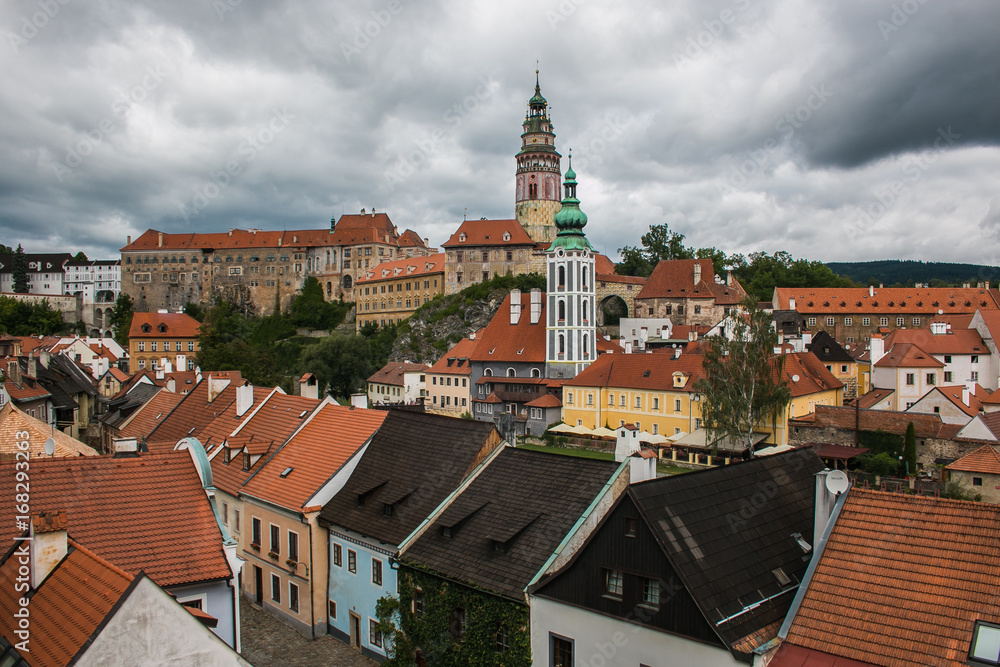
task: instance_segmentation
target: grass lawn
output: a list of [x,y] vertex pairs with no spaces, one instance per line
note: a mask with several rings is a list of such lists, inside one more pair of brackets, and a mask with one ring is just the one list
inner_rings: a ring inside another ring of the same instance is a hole
[[[553,447],[526,444],[517,446],[518,448],[536,451],[547,452],[577,457],[613,461],[614,457],[614,452],[603,452],[591,450],[559,447]],[[658,461],[657,466],[657,472],[662,475],[672,475],[690,472],[690,470],[667,464]]]

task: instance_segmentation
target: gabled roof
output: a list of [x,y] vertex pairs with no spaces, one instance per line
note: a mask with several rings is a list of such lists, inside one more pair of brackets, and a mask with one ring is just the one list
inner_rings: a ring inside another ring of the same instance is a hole
[[963,401],[964,386],[939,386],[925,394],[920,400],[922,400],[932,393],[937,393],[941,395],[950,402],[958,409],[970,417],[974,417],[982,411],[982,405],[980,399],[985,399],[989,392],[977,383],[974,386],[974,391],[969,391],[969,405],[966,405]]
[[875,367],[888,368],[941,368],[946,367],[944,363],[936,359],[916,345],[908,343],[897,343],[881,358],[875,363]]
[[774,295],[776,308],[780,310],[793,310],[789,304],[790,299],[795,299],[795,310],[803,314],[820,314],[835,313],[876,315],[897,312],[901,315],[914,313],[935,314],[942,310],[946,313],[971,313],[978,309],[997,309],[997,304],[992,295],[985,288],[956,288],[952,287],[932,288],[872,288],[873,296],[869,296],[869,288],[823,288],[777,287]]
[[[796,586],[803,578],[809,561],[795,535],[814,547],[813,520],[814,474],[824,469],[823,463],[811,449],[800,449],[727,466],[630,485],[629,492],[658,540],[663,551],[710,625],[731,650],[747,653],[754,648],[741,642],[764,628],[770,628],[770,636],[757,636],[754,645],[763,644],[777,635],[778,626],[792,603]],[[770,488],[764,511],[747,512],[752,495]],[[773,572],[780,567],[791,583],[781,583]]]
[[892,389],[886,389],[874,388],[869,391],[857,399],[857,407],[863,410],[867,410],[880,403],[896,391]]
[[[390,410],[356,467],[345,487],[324,506],[320,518],[323,523],[346,528],[392,545],[398,545],[458,486],[460,482],[500,441],[500,435],[493,423],[397,410]],[[395,505],[392,516],[385,513],[385,504]],[[359,497],[363,494],[365,503],[359,505]]]
[[424,277],[434,274],[443,274],[445,264],[445,253],[438,253],[430,256],[422,256],[382,262],[376,265],[357,278],[356,282],[366,284],[387,280]]
[[326,229],[274,231],[232,229],[228,232],[214,233],[193,233],[171,234],[149,229],[131,243],[120,249],[121,252],[194,251],[207,251],[240,250],[321,246],[334,245],[330,240],[331,233]]
[[918,438],[933,438],[942,437],[948,430],[937,414],[926,414],[884,410],[856,410],[853,406],[845,407],[816,404],[814,413],[803,417],[789,419],[789,425],[854,430],[857,420],[861,430],[868,431],[882,430],[900,435],[904,434],[909,423],[913,423]]
[[325,402],[304,426],[277,450],[258,472],[247,481],[241,493],[296,512],[318,510],[320,507],[310,507],[306,504],[374,434],[386,418],[385,411],[358,409]]
[[[120,429],[131,420],[138,410],[163,389],[151,384],[142,383],[137,385],[128,393],[111,399],[108,403],[107,412],[99,417],[100,421],[111,428]],[[176,400],[180,400],[179,394]]]
[[501,246],[532,246],[536,244],[525,231],[517,219],[506,219],[504,220],[465,220],[443,245],[444,248],[459,249],[464,247]]
[[55,443],[55,457],[97,456],[98,452],[92,448],[60,431],[55,430],[48,424],[26,414],[9,402],[0,407],[0,458],[12,461],[19,450],[17,443],[27,440],[29,444],[28,452],[32,461],[37,457],[45,456],[43,444],[51,437]]
[[187,395],[182,395],[182,399],[176,406],[147,436],[147,442],[169,444],[171,448],[180,439],[190,436],[197,437],[200,432],[219,415],[225,412],[236,399],[236,387],[241,381],[238,372],[221,392],[210,401],[209,394],[210,385],[215,375],[206,373],[201,381]]
[[403,561],[433,570],[449,578],[498,593],[523,602],[525,589],[618,469],[618,463],[505,447],[400,555]]
[[402,362],[390,362],[385,366],[377,371],[367,379],[367,382],[399,386],[404,386],[404,376],[406,373],[419,372],[426,372],[431,367],[425,364]]
[[133,437],[145,439],[152,433],[184,398],[182,394],[171,392],[161,388],[152,387],[158,393],[136,410],[128,421],[119,431],[120,437]]
[[[208,451],[220,444],[246,420],[251,418],[255,409],[274,392],[279,394],[282,392],[276,388],[252,386],[252,403],[242,415],[237,415],[237,402],[233,401],[224,411],[220,413],[208,424],[198,432],[198,438],[201,443]],[[250,435],[252,431],[248,430],[246,435]],[[262,439],[258,435],[258,440]]]
[[[64,264],[72,259],[72,255],[68,253],[25,253],[28,274],[47,273],[62,273]],[[0,273],[12,273],[14,261],[16,254],[0,254]]]
[[525,407],[550,408],[562,407],[562,401],[553,394],[547,393],[537,398],[525,403]]
[[966,665],[974,623],[979,620],[1000,624],[1000,599],[996,594],[1000,579],[997,563],[1000,553],[1000,506],[866,490],[855,487],[850,489],[785,640],[797,646],[879,665],[902,664],[955,666]]
[[841,388],[845,385],[834,376],[812,352],[792,353],[783,355],[784,363],[783,373],[792,397],[797,397]]
[[985,445],[950,464],[945,468],[949,470],[990,474],[1000,475],[1000,455],[994,447],[989,445]]
[[510,310],[511,298],[509,293],[489,323],[477,338],[479,342],[472,356],[473,361],[486,362],[505,361],[531,363],[545,363],[546,350],[545,345],[546,325],[545,312],[546,296],[544,292],[540,293],[540,314],[536,324],[531,324],[531,293],[521,293],[521,313],[517,324],[510,324]]
[[[693,392],[696,380],[706,377],[702,365],[702,355],[692,354],[683,354],[676,358],[671,354],[645,354],[638,353],[625,355],[602,355],[576,376],[564,383],[564,386],[607,387],[676,392]],[[683,373],[683,382],[680,387],[674,387],[674,373]]]
[[471,335],[474,337],[467,336],[459,341],[426,372],[437,374],[471,375],[471,360],[480,342],[483,328]]
[[[135,312],[133,316],[129,332],[129,338],[154,338],[158,339],[167,337],[172,338],[197,338],[199,334],[200,323],[190,316],[182,313]],[[148,327],[148,331],[143,330]]]
[[610,258],[603,254],[599,253],[594,255],[594,274],[599,277],[606,275],[615,275],[615,263]]
[[[222,534],[189,451],[163,453],[127,458],[98,457],[42,458],[31,461],[31,511],[66,511],[74,538],[104,558],[133,574],[145,571],[158,585],[166,587],[232,577],[222,546]],[[8,542],[18,533],[15,526],[15,463],[0,463],[0,515],[4,519],[0,537]]]
[[268,442],[276,446],[282,445],[298,429],[304,424],[321,404],[320,400],[306,397],[289,395],[277,391],[270,393],[252,414],[248,412],[237,429],[227,438],[248,437],[252,436],[256,442]]
[[51,397],[51,393],[41,386],[24,383],[20,383],[8,380],[2,383],[12,401],[17,402],[29,402]]
[[398,243],[399,247],[418,247],[425,248],[427,247],[425,242],[413,229],[407,229],[399,236]]
[[934,355],[957,354],[990,354],[989,350],[978,331],[974,329],[954,329],[944,334],[933,334],[929,328],[921,329],[895,329],[885,337],[885,349],[888,350],[898,344],[910,343],[918,347],[926,353]]
[[[667,298],[713,299],[716,304],[725,305],[734,305],[739,303],[746,297],[746,293],[737,280],[731,285],[716,283],[713,262],[709,259],[682,259],[680,260],[661,260],[655,267],[636,299]],[[695,284],[695,266],[700,267],[700,280]]]
[[[68,665],[99,629],[135,578],[70,538],[68,554],[30,596],[30,652],[25,654],[33,667],[61,667]],[[0,635],[15,644],[18,621],[13,614],[20,608],[18,600],[22,593],[16,593],[19,559],[15,554],[10,554],[0,568]]]
[[337,222],[330,238],[329,245],[352,245],[364,243],[378,243],[392,245],[397,245],[398,235],[394,226],[386,213],[377,213],[373,211],[369,213],[357,214],[344,214]]
[[814,335],[811,342],[806,348],[815,355],[822,363],[855,363],[854,359],[829,333],[821,330]]

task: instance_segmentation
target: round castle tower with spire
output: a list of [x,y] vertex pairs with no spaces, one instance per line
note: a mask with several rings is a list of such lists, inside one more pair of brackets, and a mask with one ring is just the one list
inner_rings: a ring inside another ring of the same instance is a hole
[[554,215],[554,223],[558,232],[547,251],[546,326],[546,366],[548,378],[573,377],[596,359],[596,332],[594,311],[596,298],[594,282],[595,253],[583,230],[587,223],[587,216],[580,208],[576,193],[577,183],[570,156],[568,169],[565,175],[564,192],[560,210]]
[[555,136],[547,108],[547,100],[541,95],[537,69],[534,95],[528,100],[528,109],[523,123],[522,146],[517,155],[515,217],[534,242],[548,244],[554,240],[556,233],[554,218],[561,208],[558,185],[561,172],[561,156],[555,149]]

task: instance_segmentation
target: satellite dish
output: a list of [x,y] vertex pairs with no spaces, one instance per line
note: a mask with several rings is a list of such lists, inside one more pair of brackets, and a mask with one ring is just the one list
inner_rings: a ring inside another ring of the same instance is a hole
[[55,444],[54,439],[50,437],[45,441],[44,446],[44,450],[45,454],[49,456],[53,456],[55,451]]
[[847,491],[850,485],[849,479],[846,473],[840,470],[834,470],[827,475],[826,482],[827,489],[831,494],[838,495]]
[[794,374],[791,379],[792,379],[792,381],[796,383],[799,382],[800,378],[798,374]]

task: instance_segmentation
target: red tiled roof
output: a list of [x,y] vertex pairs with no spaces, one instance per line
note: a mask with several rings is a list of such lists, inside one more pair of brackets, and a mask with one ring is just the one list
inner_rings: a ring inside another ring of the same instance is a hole
[[390,362],[367,379],[368,382],[398,386],[404,386],[404,374],[410,372],[426,372],[431,367],[425,364],[400,362]]
[[881,402],[886,398],[894,393],[894,389],[884,389],[874,388],[857,399],[857,406],[861,409],[869,409]]
[[443,273],[445,264],[445,253],[440,253],[424,257],[416,257],[384,262],[380,263],[357,278],[357,283],[369,283],[400,278],[427,276],[433,274]]
[[940,309],[947,313],[972,313],[979,309],[997,309],[997,304],[992,295],[982,288],[873,288],[874,296],[869,296],[869,288],[821,288],[775,287],[776,308],[780,310],[790,310],[789,299],[795,299],[795,310],[802,314],[844,313],[849,314],[878,314],[896,312],[903,314],[917,313],[924,314],[937,314]]
[[550,408],[562,407],[562,401],[554,395],[547,393],[524,404],[527,407]]
[[932,356],[914,344],[906,343],[897,343],[881,358],[875,363],[875,367],[890,368],[942,368],[946,365]]
[[[59,510],[67,512],[72,536],[96,553],[134,574],[144,570],[161,587],[231,578],[231,572],[222,547],[222,535],[197,471],[187,450],[160,454],[146,454],[132,458],[86,457],[33,460],[31,468],[31,505],[33,511]],[[17,533],[14,522],[15,506],[15,463],[0,463],[0,503],[4,526],[0,539],[11,540]]]
[[[63,667],[70,663],[104,621],[133,581],[133,576],[110,563],[70,538],[68,555],[54,569],[30,598],[30,653],[25,653],[33,667]],[[19,621],[13,615],[19,608],[18,598],[23,594],[16,592],[19,558],[12,554],[0,567],[0,634],[13,643],[18,642],[14,633]]]
[[223,411],[216,416],[211,422],[198,432],[198,439],[205,448],[221,444],[242,422],[250,417],[255,409],[273,392],[279,391],[275,388],[253,386],[253,400],[251,405],[243,415],[236,415],[237,404],[235,400]]
[[230,232],[214,233],[194,233],[176,234],[162,233],[162,245],[160,234],[157,230],[149,229],[131,243],[119,250],[123,252],[160,251],[168,250],[189,251],[266,248],[302,247],[335,245],[330,239],[329,229],[274,231],[250,230],[234,229]]
[[187,395],[182,395],[182,399],[170,413],[147,436],[147,443],[161,443],[167,445],[169,450],[181,439],[188,436],[199,437],[200,432],[219,415],[224,413],[235,400],[237,385],[241,383],[242,379],[237,371],[226,387],[211,401],[209,401],[209,391],[210,379],[216,379],[216,373],[204,374],[202,380]]
[[986,397],[981,399],[981,403],[991,405],[995,405],[1000,404],[1000,389],[993,392]]
[[494,404],[499,404],[504,402],[497,396],[495,392],[491,392],[486,398],[482,400],[482,402]]
[[364,243],[378,243],[390,245],[397,245],[398,235],[394,226],[386,213],[372,213],[356,214],[344,214],[337,222],[328,245],[352,245]]
[[436,374],[469,375],[471,371],[471,365],[470,361],[480,341],[483,328],[474,334],[475,338],[471,339],[467,336],[458,342],[440,359],[426,372]]
[[974,329],[954,329],[945,334],[934,334],[928,329],[894,329],[885,339],[885,349],[888,350],[896,345],[906,343],[914,344],[927,353],[934,355],[953,354],[989,354],[989,350],[978,331]]
[[[535,242],[530,238],[521,225],[515,218],[504,220],[465,220],[448,240],[442,246],[446,248],[460,248],[468,246],[505,246],[528,245],[534,246]],[[505,241],[505,234],[509,235]]]
[[627,276],[610,273],[608,274],[597,274],[596,278],[598,282],[612,283],[633,284],[643,285],[647,282],[647,278],[639,276]]
[[[782,356],[784,363],[783,372],[792,396],[796,397],[841,388],[845,385],[836,378],[812,352],[786,354]],[[797,375],[798,381],[794,380]]]
[[[747,296],[737,280],[730,285],[716,283],[713,262],[709,259],[687,259],[685,260],[663,260],[657,264],[636,299],[665,298],[713,299],[715,303],[722,305],[736,305]],[[695,266],[701,267],[701,276],[698,284],[694,282]]]
[[281,447],[258,473],[251,478],[243,488],[242,493],[294,511],[306,510],[305,504],[371,437],[379,428],[387,415],[385,411],[358,409],[327,403],[317,411],[310,421]]
[[[180,313],[135,312],[133,316],[129,332],[129,338],[197,338],[199,334],[200,323],[188,315]],[[149,332],[143,332],[143,325],[149,325]],[[161,324],[166,326],[164,331],[160,331]]]
[[407,229],[399,236],[398,243],[399,247],[418,247],[425,248],[427,247],[423,239],[413,230]]
[[321,400],[299,396],[292,396],[277,392],[274,392],[264,401],[248,420],[244,421],[240,427],[228,437],[235,439],[240,436],[247,437],[252,436],[256,442],[265,442],[280,446],[305,422],[321,403]]
[[980,399],[986,399],[989,392],[977,383],[973,386],[975,391],[969,391],[969,405],[965,405],[963,401],[963,394],[964,386],[942,386],[936,387],[936,390],[952,403],[960,410],[969,416],[973,417],[980,413],[982,409],[982,404]]
[[108,373],[113,377],[120,382],[126,382],[130,376],[122,370],[117,367],[109,367]]
[[0,458],[12,460],[20,450],[16,444],[27,440],[29,457],[33,460],[44,455],[44,443],[51,437],[55,443],[55,457],[97,456],[98,452],[92,448],[64,433],[53,430],[50,425],[26,414],[15,406],[11,401],[0,407]]
[[119,430],[119,436],[124,437],[133,437],[145,439],[184,398],[182,394],[171,392],[161,388],[149,401],[134,412]]
[[594,257],[594,274],[599,277],[603,275],[611,274],[615,274],[615,265],[613,261],[604,254],[597,253]]
[[[683,354],[676,359],[673,355],[661,354],[637,354],[623,355],[602,355],[572,379],[565,382],[563,386],[607,387],[686,392],[693,392],[696,380],[705,377],[701,355]],[[674,388],[673,375],[676,371],[684,374],[684,384],[680,387]]]
[[989,445],[985,445],[950,464],[945,469],[950,470],[983,473],[1000,475],[1000,455],[995,448]]
[[786,637],[789,644],[878,665],[966,665],[975,621],[1000,622],[1000,598],[995,594],[1000,583],[1000,506],[851,488]]
[[801,647],[785,642],[779,648],[770,662],[768,663],[769,667],[879,667],[870,663],[852,660],[815,650]]
[[10,380],[3,382],[3,386],[12,400],[18,402],[33,401],[51,396],[50,392],[44,389],[40,386],[32,386],[26,383],[17,383]]
[[517,325],[510,324],[510,294],[508,294],[492,319],[477,338],[480,342],[472,356],[473,360],[483,362],[505,360],[529,363],[545,363],[546,297],[544,292],[540,293],[541,309],[537,323],[531,324],[530,309],[531,293],[521,293],[521,312]]

